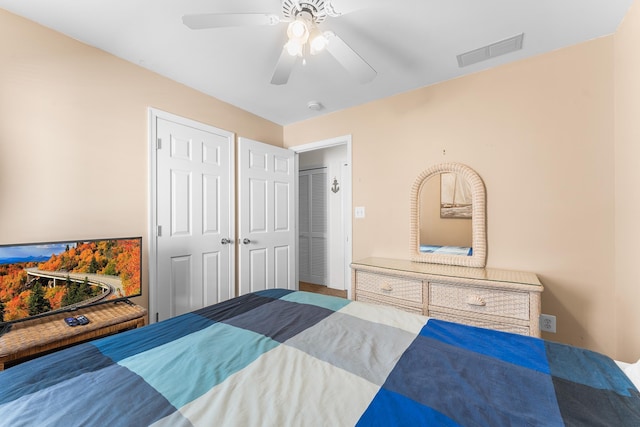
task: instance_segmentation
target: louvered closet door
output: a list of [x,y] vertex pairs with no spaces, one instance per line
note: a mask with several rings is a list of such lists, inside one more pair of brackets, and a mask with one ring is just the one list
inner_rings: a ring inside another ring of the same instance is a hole
[[299,171],[299,265],[300,270],[299,275],[300,281],[322,285],[327,285],[327,217],[328,213],[327,194],[327,178],[326,167],[312,170]]

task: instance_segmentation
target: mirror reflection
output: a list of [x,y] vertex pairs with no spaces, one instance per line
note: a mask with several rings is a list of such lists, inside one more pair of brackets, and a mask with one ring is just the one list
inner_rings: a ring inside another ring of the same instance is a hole
[[445,172],[432,176],[424,182],[420,194],[420,253],[445,253],[453,255],[465,256],[472,255],[472,198],[471,185],[465,177],[457,173]]

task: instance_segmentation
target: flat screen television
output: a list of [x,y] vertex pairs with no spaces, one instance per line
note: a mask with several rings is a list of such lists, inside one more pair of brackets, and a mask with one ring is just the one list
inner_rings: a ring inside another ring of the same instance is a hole
[[63,241],[43,243],[0,245],[0,326],[6,330],[13,323],[37,317],[90,305],[121,300],[141,295],[141,255],[142,237]]

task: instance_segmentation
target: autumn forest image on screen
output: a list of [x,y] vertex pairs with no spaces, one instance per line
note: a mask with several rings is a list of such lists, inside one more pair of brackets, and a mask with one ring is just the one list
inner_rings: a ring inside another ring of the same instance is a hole
[[141,238],[136,238],[64,242],[28,245],[0,246],[0,321],[10,322],[54,311],[121,298],[140,295],[141,291]]

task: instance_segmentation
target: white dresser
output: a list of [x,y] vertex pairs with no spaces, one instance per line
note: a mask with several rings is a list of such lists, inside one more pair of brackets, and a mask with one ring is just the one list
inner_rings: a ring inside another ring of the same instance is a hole
[[477,268],[413,262],[406,260],[379,258],[368,258],[352,263],[352,296],[354,300],[395,306],[400,309],[421,314],[440,319],[498,330],[540,337],[539,317],[541,310],[541,294],[543,287],[534,273],[484,268]]

